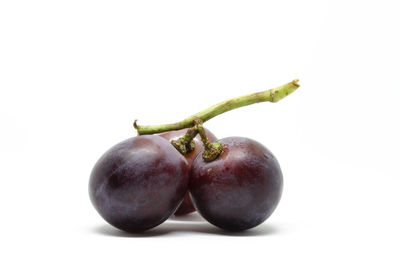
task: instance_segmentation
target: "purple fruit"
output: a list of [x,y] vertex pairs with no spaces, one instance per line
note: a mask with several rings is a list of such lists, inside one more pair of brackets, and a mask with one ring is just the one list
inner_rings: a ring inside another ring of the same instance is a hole
[[116,145],[109,150],[98,160],[91,173],[89,185],[89,192],[92,203],[101,216],[112,225],[122,230],[130,232],[137,232],[152,228],[164,222],[178,207],[187,191],[189,170],[187,161],[168,141],[157,135],[139,136],[128,139]]
[[223,153],[215,160],[211,162],[205,162],[200,153],[193,164],[191,173],[190,186],[190,192],[192,200],[196,208],[203,217],[211,223],[223,229],[237,231],[249,229],[258,225],[265,221],[272,213],[279,202],[281,196],[283,184],[282,173],[278,162],[272,153],[261,144],[251,139],[240,137],[229,137],[218,141],[223,145]]

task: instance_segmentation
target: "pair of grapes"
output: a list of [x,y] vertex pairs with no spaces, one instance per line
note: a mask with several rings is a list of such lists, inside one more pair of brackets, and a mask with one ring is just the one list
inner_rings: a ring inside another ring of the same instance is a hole
[[[275,102],[292,92],[298,87],[297,80],[275,89],[238,98],[218,104],[185,120],[180,124],[172,124],[164,126],[135,126],[139,133],[153,135],[140,135],[126,140],[109,149],[98,161],[92,171],[89,184],[89,192],[92,203],[102,217],[113,226],[128,232],[140,232],[154,227],[162,223],[175,213],[176,215],[190,213],[196,209],[207,221],[220,228],[233,231],[239,231],[252,228],[260,224],[270,216],[276,207],[281,197],[283,182],[281,169],[274,155],[259,142],[243,137],[230,137],[217,140],[211,132],[203,128],[200,135],[193,134],[189,141],[190,150],[186,154],[170,143],[189,135],[187,129],[169,130],[178,126],[189,127],[186,123],[196,125],[195,119],[212,117],[231,109],[258,102],[267,101]],[[206,159],[205,154],[210,145],[209,140],[221,147],[219,153],[210,159]],[[248,99],[262,96],[262,100],[252,102]],[[165,132],[161,134],[151,134],[161,132]]]
[[[187,192],[189,190],[196,208],[202,216],[212,224],[227,230],[242,230],[251,228],[263,222],[272,212],[278,203],[282,188],[282,174],[277,161],[273,155],[259,143],[250,139],[239,137],[226,138],[219,141],[223,147],[223,153],[215,160],[211,162],[205,162],[201,155],[203,148],[199,137],[194,138],[195,147],[193,151],[183,157],[167,140],[175,140],[184,135],[186,130],[179,130],[159,135],[139,136],[126,140],[113,147],[102,156],[93,169],[90,180],[90,196],[94,205],[104,219],[117,228],[130,232],[137,232],[152,228],[162,223],[172,214],[186,214],[194,210]],[[207,135],[210,141],[216,141],[215,136],[208,130]]]

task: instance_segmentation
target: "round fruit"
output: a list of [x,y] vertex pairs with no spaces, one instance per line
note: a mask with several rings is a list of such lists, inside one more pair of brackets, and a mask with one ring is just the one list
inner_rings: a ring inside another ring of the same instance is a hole
[[189,170],[187,161],[167,140],[156,135],[139,136],[128,139],[116,145],[109,150],[98,160],[91,173],[89,185],[89,192],[92,203],[102,217],[112,225],[122,230],[130,232],[137,232],[152,228],[162,223],[176,210],[183,198],[188,188],[188,178]]
[[196,208],[203,217],[211,223],[219,227],[227,230],[238,231],[252,228],[260,224],[270,216],[276,207],[280,199],[282,191],[283,183],[282,173],[278,162],[272,153],[261,144],[251,139],[240,137],[229,137],[218,141],[223,145],[223,153],[215,160],[211,162],[204,162],[200,153],[195,160],[192,167],[190,183],[190,193],[194,204]]
[[[190,169],[193,163],[193,162],[197,155],[204,150],[200,135],[198,133],[192,141],[194,142],[195,146],[194,150],[188,154],[184,155],[188,163]],[[184,215],[196,211],[192,203],[188,191],[179,207],[174,214],[177,215]],[[185,135],[188,129],[181,129],[183,130],[169,131],[159,135],[169,141],[176,140],[181,137]],[[212,134],[208,129],[204,128],[207,137],[210,142],[213,142],[217,140],[214,134]]]

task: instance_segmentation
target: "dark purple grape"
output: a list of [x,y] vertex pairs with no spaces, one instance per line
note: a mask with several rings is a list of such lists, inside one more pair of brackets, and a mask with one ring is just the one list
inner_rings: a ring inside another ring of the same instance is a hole
[[223,145],[223,153],[215,160],[211,162],[205,162],[199,153],[192,166],[190,184],[190,192],[192,200],[196,208],[203,217],[211,223],[223,229],[234,231],[249,229],[258,225],[265,221],[272,213],[276,207],[280,199],[282,191],[283,183],[282,173],[278,162],[272,153],[261,144],[251,139],[240,137],[229,137],[218,141]]
[[178,208],[175,212],[174,215],[178,216],[183,215],[185,215],[191,213],[195,211],[195,209],[192,202],[188,191],[187,191],[184,197],[184,198]]
[[[192,167],[193,162],[196,157],[198,153],[202,152],[204,149],[201,139],[200,135],[197,135],[193,140],[195,147],[193,151],[188,154],[184,155],[188,163],[190,169],[191,165]],[[173,214],[178,215],[184,215],[196,211],[192,203],[188,191],[177,211]],[[160,134],[160,136],[164,138],[169,141],[176,140],[181,137],[185,135],[188,129],[183,129],[181,130],[171,131]],[[208,129],[204,128],[207,136],[210,142],[213,142],[217,140],[214,134],[212,134]]]
[[189,170],[187,161],[168,141],[157,135],[139,136],[128,139],[116,145],[109,150],[98,160],[91,173],[89,185],[89,192],[92,203],[102,217],[112,225],[122,230],[130,232],[139,232],[157,226],[166,220],[178,207],[187,191]]

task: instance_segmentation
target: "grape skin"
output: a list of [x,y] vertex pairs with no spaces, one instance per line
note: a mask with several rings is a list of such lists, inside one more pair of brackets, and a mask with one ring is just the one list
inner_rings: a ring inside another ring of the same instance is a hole
[[157,135],[139,136],[128,139],[116,145],[109,150],[98,160],[91,173],[89,184],[89,195],[94,206],[101,216],[112,225],[127,232],[140,232],[156,226],[164,222],[178,207],[188,189],[189,168],[186,159],[165,139]]
[[192,167],[189,187],[192,200],[199,213],[207,220],[211,223],[223,229],[234,231],[239,231],[249,229],[258,225],[265,221],[272,213],[278,204],[281,196],[283,185],[282,173],[278,162],[272,153],[261,144],[253,140],[242,137],[228,137],[218,141],[223,145],[223,153],[215,160],[211,162],[204,162],[200,153],[195,160]]

